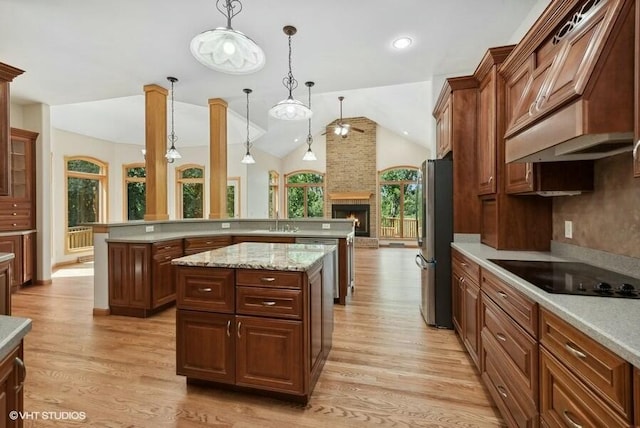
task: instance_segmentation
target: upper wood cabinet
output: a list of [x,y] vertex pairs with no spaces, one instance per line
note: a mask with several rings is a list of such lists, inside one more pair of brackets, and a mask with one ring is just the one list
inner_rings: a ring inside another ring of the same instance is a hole
[[478,82],[472,75],[447,79],[443,85],[433,113],[437,127],[437,138],[438,157],[441,158],[450,152],[453,160],[453,209],[454,233],[479,233],[480,229],[479,215],[480,209],[480,202],[477,196],[476,171],[476,111]]
[[578,192],[594,190],[593,161],[565,161],[563,162],[531,163],[511,163],[506,165],[505,182],[505,189],[507,193],[518,194],[540,194],[558,192],[574,191]]
[[10,128],[10,96],[9,85],[12,80],[24,72],[24,71],[0,62],[0,196],[9,195],[10,193],[11,178],[9,172],[11,168],[11,162],[9,154]]
[[[551,20],[557,25],[552,29],[546,29],[545,37],[533,51],[523,59],[506,62],[501,71],[506,79],[508,119],[505,137],[509,138],[539,119],[573,100],[585,92],[590,77],[596,69],[596,65],[605,48],[606,42],[621,14],[625,0],[583,0],[579,2],[573,1],[558,1],[553,9],[557,11],[568,10],[562,19]],[[529,35],[540,37],[536,32],[538,28],[534,26]]]
[[633,151],[634,177],[640,177],[640,5],[638,1],[636,1],[635,30],[635,63],[634,100],[634,149]]

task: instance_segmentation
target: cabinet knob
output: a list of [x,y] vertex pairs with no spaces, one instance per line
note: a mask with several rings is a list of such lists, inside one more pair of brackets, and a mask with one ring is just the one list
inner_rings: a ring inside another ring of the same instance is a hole
[[241,338],[241,328],[242,322],[240,321],[238,322],[237,331],[237,337],[240,338]]
[[206,245],[210,245],[214,242],[211,241],[206,241]]
[[228,337],[230,337],[230,326],[231,322],[229,319],[227,322],[227,327],[226,332]]
[[13,227],[17,227],[17,224],[15,223],[12,224]]
[[493,176],[490,176],[488,179],[488,183],[492,183],[493,179]]
[[495,387],[496,388],[502,397],[506,399],[508,397],[508,393],[507,395],[506,390],[503,386],[499,385]]
[[17,216],[17,213],[15,212],[12,213],[13,216]]
[[531,164],[532,163],[528,163],[526,164],[525,181],[528,182],[529,182],[530,176],[532,171]]
[[638,152],[640,145],[640,140],[638,140],[635,145],[633,151],[633,157],[636,161],[638,159],[637,154],[638,156]]
[[505,293],[501,291],[498,291],[499,296],[504,299],[507,299],[508,297],[509,296]]
[[18,207],[18,205],[14,203],[13,206],[14,208]]
[[16,367],[16,371],[20,374],[19,378],[20,380],[19,384],[14,387],[15,392],[19,392],[23,388],[24,382],[26,378],[26,367],[22,359],[18,357],[17,356],[14,360],[14,366]]

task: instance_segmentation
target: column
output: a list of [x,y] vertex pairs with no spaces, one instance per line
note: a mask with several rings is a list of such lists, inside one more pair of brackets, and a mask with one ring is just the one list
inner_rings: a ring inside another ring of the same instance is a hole
[[223,99],[208,99],[210,118],[210,147],[209,151],[210,159],[210,181],[209,185],[210,195],[210,209],[209,218],[214,219],[227,218],[226,196],[227,182],[227,104]]
[[162,87],[154,84],[144,85],[145,99],[145,143],[146,153],[145,157],[146,165],[146,208],[144,220],[168,220],[167,185],[167,162],[165,156],[167,149],[167,97],[168,91]]

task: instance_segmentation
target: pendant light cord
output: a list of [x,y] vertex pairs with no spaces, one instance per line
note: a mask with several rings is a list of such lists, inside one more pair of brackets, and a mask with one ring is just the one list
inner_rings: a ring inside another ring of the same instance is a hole
[[288,74],[283,80],[284,85],[289,91],[289,98],[292,98],[292,91],[297,88],[298,84],[297,80],[294,77],[292,71],[292,35],[288,34],[288,45],[289,49],[288,60],[288,65],[289,69]]
[[[308,108],[311,109],[311,85],[308,85]],[[311,136],[311,118],[309,118],[308,123],[308,135],[307,139],[309,142],[309,140]]]
[[175,135],[174,128],[174,81],[172,78],[171,83],[171,132],[169,137],[171,144],[171,149],[175,149],[175,148],[174,144],[177,139]]

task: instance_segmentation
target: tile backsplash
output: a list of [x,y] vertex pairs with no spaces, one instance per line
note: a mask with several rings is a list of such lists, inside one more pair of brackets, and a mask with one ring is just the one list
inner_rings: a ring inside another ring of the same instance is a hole
[[[633,178],[632,157],[630,153],[625,153],[595,161],[595,191],[576,196],[555,197],[553,201],[553,240],[565,243],[631,257],[640,258],[640,178]],[[573,239],[565,238],[565,221],[573,221]]]

